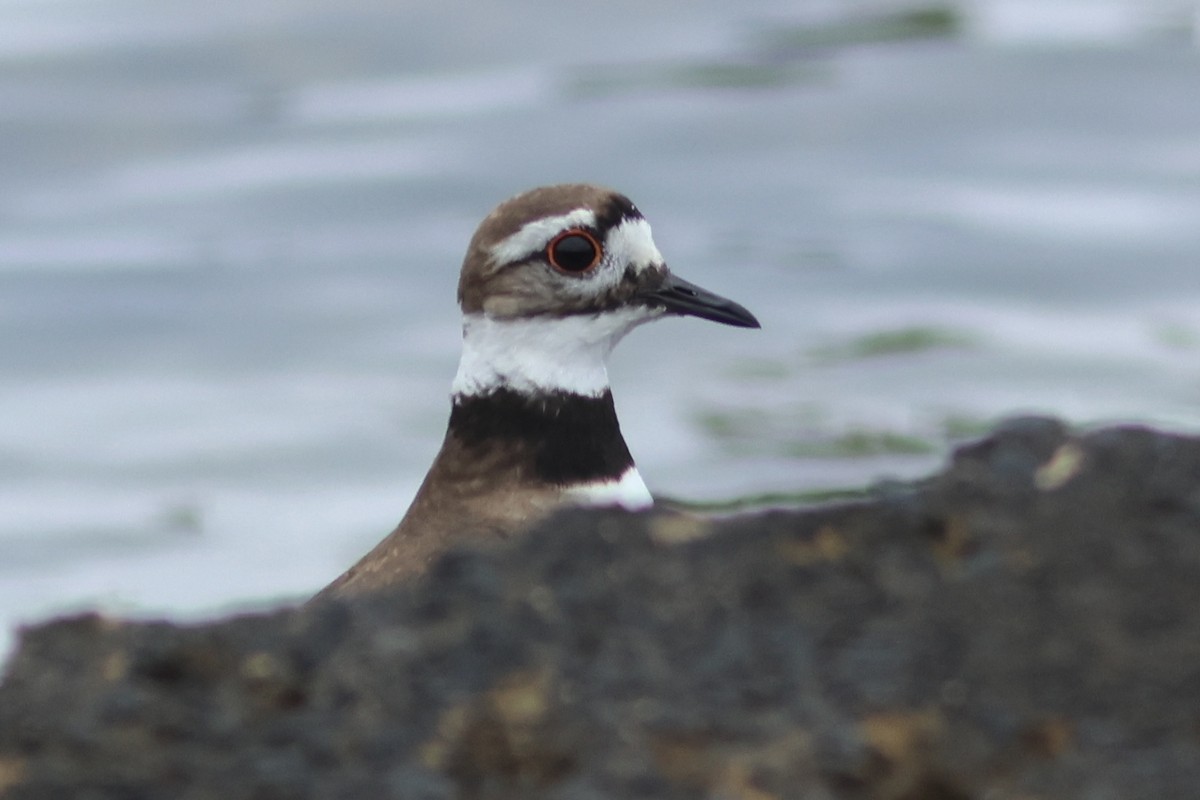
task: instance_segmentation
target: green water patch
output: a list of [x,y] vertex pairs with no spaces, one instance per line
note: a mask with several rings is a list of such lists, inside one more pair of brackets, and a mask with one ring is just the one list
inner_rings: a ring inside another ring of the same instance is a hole
[[688,88],[738,89],[753,89],[772,88],[793,83],[812,74],[793,65],[746,62],[713,62],[698,62],[681,65],[667,72],[666,76],[672,86]]
[[603,68],[577,72],[568,82],[566,91],[569,96],[578,98],[617,95],[635,91],[681,89],[769,89],[814,80],[824,72],[806,64],[760,62],[751,58],[743,60],[696,60],[679,63],[624,65],[609,65]]
[[876,491],[870,487],[838,487],[790,492],[769,492],[748,494],[731,498],[712,500],[695,500],[670,497],[655,497],[656,506],[698,513],[723,513],[759,509],[812,505],[821,503],[844,502],[867,499],[875,495]]
[[760,90],[826,79],[831,72],[812,55],[837,48],[882,43],[957,37],[963,28],[961,15],[953,5],[932,4],[907,10],[859,14],[826,24],[772,25],[757,32],[745,45],[724,58],[701,58],[669,62],[616,63],[577,69],[567,80],[565,90],[568,96],[582,98],[611,95],[650,89]]
[[1193,327],[1182,323],[1172,322],[1160,324],[1150,332],[1155,341],[1164,346],[1173,350],[1188,351],[1200,349],[1200,331]]
[[960,35],[964,27],[964,17],[957,8],[949,4],[931,4],[915,8],[871,14],[863,14],[823,25],[803,25],[774,29],[764,37],[766,43],[776,52],[807,51],[817,48],[831,48],[880,43],[953,38]]
[[765,381],[769,382],[789,379],[796,374],[796,368],[782,360],[765,358],[745,358],[730,363],[724,371],[731,379],[742,381]]
[[992,430],[996,423],[996,418],[975,416],[967,414],[948,414],[941,420],[941,431],[945,440],[952,443],[984,436]]
[[900,328],[867,333],[845,341],[811,348],[808,352],[809,358],[822,363],[832,363],[863,359],[915,354],[937,350],[970,348],[978,345],[978,338],[966,331],[930,326],[909,326]]
[[710,409],[694,416],[695,423],[709,438],[728,446],[735,447],[740,443],[777,441],[779,429],[816,428],[821,416],[818,409],[806,406],[790,409],[785,416],[777,412],[755,409]]
[[887,455],[925,455],[937,452],[940,448],[938,443],[913,435],[891,431],[860,428],[846,431],[828,438],[802,439],[781,443],[780,451],[784,455],[796,458],[862,458]]
[[827,432],[817,423],[817,411],[802,411],[786,420],[765,412],[750,410],[725,411],[706,411],[696,417],[697,424],[708,436],[728,452],[738,455],[759,454],[801,459],[864,458],[887,455],[925,455],[938,452],[943,446],[942,441],[902,432],[862,427]]
[[994,418],[959,412],[950,412],[934,418],[915,432],[863,425],[845,427],[829,422],[829,413],[814,405],[801,405],[784,411],[747,408],[708,410],[696,415],[693,420],[707,438],[731,456],[768,456],[795,459],[866,459],[884,456],[926,456],[945,452],[961,442],[987,435],[997,422]]

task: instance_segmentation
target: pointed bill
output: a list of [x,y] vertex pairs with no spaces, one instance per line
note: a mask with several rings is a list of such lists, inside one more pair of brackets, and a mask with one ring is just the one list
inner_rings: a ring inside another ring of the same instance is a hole
[[751,328],[761,328],[760,324],[753,314],[739,304],[702,288],[668,272],[662,283],[656,287],[639,293],[637,297],[647,304],[664,308],[671,314],[692,316],[733,326]]

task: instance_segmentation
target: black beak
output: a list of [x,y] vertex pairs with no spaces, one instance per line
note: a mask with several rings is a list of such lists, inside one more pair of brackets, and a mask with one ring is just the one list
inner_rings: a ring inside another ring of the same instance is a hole
[[662,283],[655,288],[641,292],[640,297],[649,305],[662,307],[672,314],[692,316],[738,327],[761,328],[760,323],[748,310],[736,303],[671,274],[667,273]]

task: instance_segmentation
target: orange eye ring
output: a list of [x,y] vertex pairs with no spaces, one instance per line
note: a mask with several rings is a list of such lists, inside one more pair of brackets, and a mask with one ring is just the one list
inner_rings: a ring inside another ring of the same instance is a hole
[[545,252],[548,263],[557,270],[565,274],[576,275],[584,273],[594,268],[600,261],[603,255],[603,249],[596,237],[587,229],[570,229],[557,235],[547,244]]

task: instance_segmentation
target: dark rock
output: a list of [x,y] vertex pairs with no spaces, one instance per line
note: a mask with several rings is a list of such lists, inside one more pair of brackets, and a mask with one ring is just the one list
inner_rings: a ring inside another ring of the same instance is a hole
[[1195,798],[1200,789],[1200,440],[1129,427],[1078,435],[1054,420],[1022,419],[957,452],[946,471],[909,488],[888,485],[875,500],[693,523],[660,514],[566,513],[501,553],[451,553],[424,581],[392,594],[187,627],[78,617],[26,630],[0,691],[0,794],[7,798],[373,798],[894,798]]

